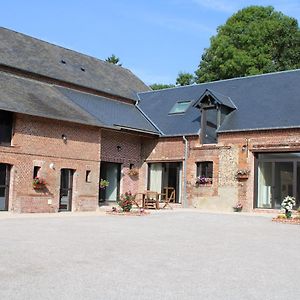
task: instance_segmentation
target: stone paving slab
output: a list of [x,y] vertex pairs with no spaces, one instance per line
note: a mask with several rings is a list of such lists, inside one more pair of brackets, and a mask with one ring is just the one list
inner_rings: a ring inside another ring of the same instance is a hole
[[0,214],[0,299],[149,299],[300,299],[300,292],[298,286],[300,275],[299,251],[300,247],[300,226],[270,222],[273,216],[263,215],[203,213],[196,210],[153,211],[149,216],[137,217],[112,216],[98,213],[33,214],[6,216]]

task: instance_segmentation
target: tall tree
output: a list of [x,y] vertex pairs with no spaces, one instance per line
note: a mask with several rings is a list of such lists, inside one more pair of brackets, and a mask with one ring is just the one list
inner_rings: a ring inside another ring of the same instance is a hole
[[193,75],[193,74],[188,73],[184,72],[179,72],[178,76],[176,80],[176,85],[184,86],[193,84],[195,80],[195,79]]
[[217,35],[212,37],[210,47],[204,51],[199,67],[195,73],[197,83],[222,79],[252,75],[292,69],[300,67],[300,33],[298,24],[296,19],[287,16],[280,12],[275,11],[273,7],[251,6],[239,11],[228,19],[225,24],[217,28]]
[[173,84],[165,84],[153,83],[155,84],[151,84],[150,87],[153,90],[157,90],[171,88],[175,87],[175,85]]
[[122,66],[122,64],[118,62],[120,61],[119,57],[115,56],[113,53],[111,56],[105,59],[105,61],[106,61],[113,64],[120,66]]

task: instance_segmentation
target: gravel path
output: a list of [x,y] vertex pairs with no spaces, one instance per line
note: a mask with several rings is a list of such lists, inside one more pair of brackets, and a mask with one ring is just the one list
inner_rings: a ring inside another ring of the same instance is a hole
[[97,214],[24,215],[0,218],[0,299],[130,299],[265,299],[300,299],[299,279],[300,275],[300,225],[279,224],[271,222],[271,216],[250,216],[242,214],[216,214],[185,210],[164,212],[155,212],[148,216],[138,217],[113,216]]

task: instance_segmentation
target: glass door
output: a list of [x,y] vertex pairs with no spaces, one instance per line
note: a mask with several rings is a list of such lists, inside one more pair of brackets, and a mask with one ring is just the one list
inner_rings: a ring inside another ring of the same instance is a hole
[[274,165],[274,193],[273,208],[278,209],[280,209],[282,201],[285,197],[289,195],[292,196],[294,195],[293,186],[293,178],[294,174],[293,169],[293,162],[275,162]]
[[256,208],[268,208],[279,209],[281,208],[281,204],[284,198],[289,195],[295,197],[297,202],[297,207],[299,206],[300,192],[300,153],[296,152],[292,153],[264,153],[258,154],[257,175],[257,190]]
[[104,189],[100,189],[99,196],[99,202],[108,201],[117,201],[118,198],[120,193],[120,189],[121,169],[121,164],[117,163],[103,162],[101,163],[100,174],[100,178],[108,181],[109,185],[105,188]]
[[0,164],[0,211],[6,211],[8,210],[8,206],[9,188],[10,168],[10,165],[4,164]]
[[72,207],[72,202],[73,182],[73,176],[74,170],[70,169],[61,169],[61,174],[60,189],[60,193],[59,210],[62,211],[71,211]]

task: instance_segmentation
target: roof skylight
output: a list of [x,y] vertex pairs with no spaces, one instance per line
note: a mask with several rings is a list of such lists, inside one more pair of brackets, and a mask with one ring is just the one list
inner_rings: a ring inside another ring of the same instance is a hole
[[190,101],[179,101],[175,103],[175,104],[170,111],[169,114],[178,114],[186,112],[186,110],[187,110],[189,106],[192,101],[188,100]]

